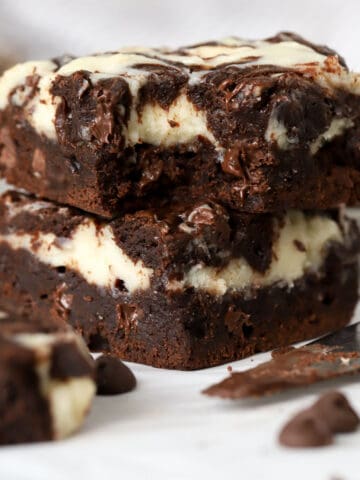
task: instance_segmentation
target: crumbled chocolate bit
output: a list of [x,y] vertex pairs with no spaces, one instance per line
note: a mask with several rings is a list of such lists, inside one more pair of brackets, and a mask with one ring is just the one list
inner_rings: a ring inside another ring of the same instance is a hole
[[246,328],[250,328],[253,326],[249,323],[250,315],[238,308],[234,305],[230,305],[225,315],[224,322],[228,331],[239,336],[246,336],[245,331],[246,333]]
[[300,413],[290,420],[280,432],[279,439],[280,444],[289,447],[319,447],[328,445],[332,443],[332,434],[327,424],[320,417],[316,415],[313,409],[309,409]]
[[134,389],[136,385],[136,378],[127,366],[117,358],[109,355],[102,355],[96,359],[96,363],[97,395],[114,395],[128,392]]
[[226,173],[233,175],[237,177],[246,179],[247,173],[241,164],[241,147],[239,144],[235,144],[232,148],[227,149],[221,164],[222,170]]

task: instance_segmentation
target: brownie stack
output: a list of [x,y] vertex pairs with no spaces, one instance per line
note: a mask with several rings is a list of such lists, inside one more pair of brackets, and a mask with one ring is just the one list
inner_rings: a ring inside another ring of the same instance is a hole
[[267,40],[245,41],[235,38],[173,50],[136,48],[79,58],[66,57],[17,65],[0,77],[0,172],[14,186],[27,190],[7,192],[0,201],[0,308],[17,316],[66,321],[82,334],[92,351],[110,351],[123,358],[160,367],[187,369],[207,367],[322,334],[347,324],[357,301],[359,235],[356,225],[344,216],[339,204],[355,204],[360,198],[360,86],[357,75],[349,72],[342,58],[328,48],[314,45],[295,35],[283,33]]

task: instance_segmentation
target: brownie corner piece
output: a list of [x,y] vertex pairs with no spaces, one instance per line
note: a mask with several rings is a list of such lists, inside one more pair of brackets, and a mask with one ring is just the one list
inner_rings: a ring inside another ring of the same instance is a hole
[[93,361],[82,339],[65,324],[54,319],[50,312],[42,318],[36,314],[30,318],[23,315],[1,312],[0,319],[0,445],[36,442],[63,439],[78,430],[90,408],[95,391],[95,373]]

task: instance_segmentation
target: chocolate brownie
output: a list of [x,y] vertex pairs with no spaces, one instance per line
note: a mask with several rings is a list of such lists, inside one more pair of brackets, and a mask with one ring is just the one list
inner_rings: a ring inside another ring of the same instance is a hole
[[173,50],[142,48],[127,49],[80,58],[66,57],[20,64],[6,71],[0,80],[0,169],[8,181],[33,193],[110,218],[137,199],[157,193],[170,194],[176,189],[214,201],[230,208],[251,212],[269,212],[285,208],[310,209],[327,209],[345,202],[354,202],[360,197],[359,98],[360,89],[357,75],[349,72],[343,60],[334,51],[310,43],[295,34],[283,33],[269,39],[252,41],[233,38]]
[[95,392],[94,364],[82,339],[62,322],[52,321],[50,317],[37,320],[35,315],[31,318],[21,318],[8,315],[2,312],[0,318],[0,445],[60,439],[69,435],[80,427],[89,408]]
[[357,300],[358,274],[356,256],[359,249],[359,236],[355,224],[345,219],[341,212],[312,212],[290,211],[273,214],[252,214],[235,212],[213,203],[167,204],[119,217],[111,221],[104,221],[75,209],[61,206],[14,192],[5,194],[0,201],[0,307],[15,314],[45,319],[51,316],[67,322],[82,334],[92,350],[109,352],[124,359],[167,368],[190,369],[207,367],[318,335],[345,325],[350,319]]

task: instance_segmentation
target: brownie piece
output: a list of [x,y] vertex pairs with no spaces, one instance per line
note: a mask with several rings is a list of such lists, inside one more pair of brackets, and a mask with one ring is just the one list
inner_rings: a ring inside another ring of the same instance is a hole
[[270,39],[253,41],[234,38],[172,50],[141,48],[129,49],[81,58],[64,57],[48,61],[27,62],[8,69],[0,80],[0,170],[9,182],[41,196],[110,218],[136,200],[156,193],[171,194],[176,187],[188,194],[211,200],[230,208],[251,212],[276,211],[283,208],[312,209],[327,209],[346,202],[356,202],[360,196],[359,165],[359,87],[356,75],[349,72],[344,62],[334,51],[310,43],[295,34],[282,33]]
[[23,318],[6,314],[1,311],[0,330],[0,445],[60,439],[69,435],[80,427],[89,408],[95,392],[94,363],[82,339],[61,321],[51,317],[37,319],[35,314],[30,318]]
[[276,214],[248,214],[226,210],[215,203],[201,204],[171,204],[126,215],[110,221],[103,221],[74,209],[60,206],[17,193],[6,193],[0,201],[0,308],[27,317],[48,318],[49,313],[60,321],[66,321],[82,334],[91,350],[109,352],[124,359],[167,368],[190,369],[208,367],[318,335],[345,325],[350,319],[357,300],[358,271],[356,258],[359,248],[359,235],[355,224],[343,218],[341,212],[313,212],[289,211]]

